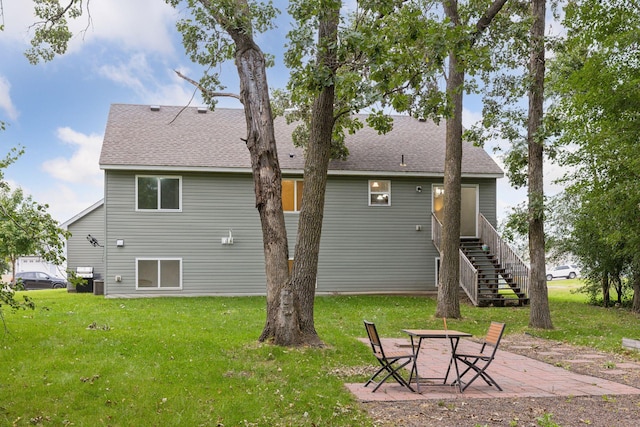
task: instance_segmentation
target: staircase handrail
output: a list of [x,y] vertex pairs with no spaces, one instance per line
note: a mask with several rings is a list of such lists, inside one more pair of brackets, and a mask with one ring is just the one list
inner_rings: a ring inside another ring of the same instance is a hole
[[[478,302],[478,271],[468,259],[462,250],[459,248],[459,257],[460,261],[459,270],[459,277],[460,285],[475,306]],[[432,240],[439,253],[441,254],[442,224],[436,216],[432,212]]]
[[435,246],[439,253],[441,252],[442,225],[442,224],[433,212],[432,214],[432,219],[431,223],[432,225],[432,240]]
[[490,222],[480,212],[478,221],[480,238],[483,243],[489,246],[490,252],[495,255],[502,268],[513,277],[513,280],[519,285],[521,292],[528,296],[529,294],[529,267],[507,243],[503,240]]
[[459,256],[460,260],[459,271],[459,275],[460,285],[463,289],[474,305],[478,305],[478,271],[460,248],[459,250]]

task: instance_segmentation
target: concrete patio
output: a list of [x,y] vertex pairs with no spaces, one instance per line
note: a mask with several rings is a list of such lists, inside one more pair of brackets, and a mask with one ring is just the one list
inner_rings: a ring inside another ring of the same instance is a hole
[[[358,384],[352,383],[345,386],[361,401],[399,401],[436,399],[533,397],[533,398],[569,396],[640,395],[640,389],[600,378],[573,373],[561,367],[555,366],[530,358],[498,349],[495,359],[487,370],[503,389],[502,392],[488,385],[481,379],[477,379],[461,394],[457,388],[450,385],[420,385],[420,393],[412,392],[391,380],[382,385],[375,393],[371,391],[376,385],[365,388],[363,383]],[[440,339],[424,340],[418,359],[418,371],[422,377],[444,376],[450,359],[450,346],[448,340]],[[407,339],[382,339],[385,348],[392,349],[396,347],[411,348]],[[479,349],[481,344],[467,339],[461,339],[458,351]],[[640,370],[640,364],[628,364],[622,369],[633,370]],[[369,346],[368,339],[360,339],[363,343]],[[372,354],[372,363],[376,362]]]

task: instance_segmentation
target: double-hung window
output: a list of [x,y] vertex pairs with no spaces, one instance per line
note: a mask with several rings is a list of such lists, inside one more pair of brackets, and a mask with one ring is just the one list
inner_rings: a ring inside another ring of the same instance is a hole
[[282,179],[282,196],[283,210],[286,212],[299,212],[301,207],[302,200],[302,196],[304,184],[303,180],[288,180]]
[[182,259],[178,258],[136,258],[136,285],[138,289],[148,289],[152,288],[165,289],[169,288],[178,289],[182,287]]
[[391,182],[388,180],[369,180],[369,206],[390,206],[391,200]]
[[143,211],[181,211],[181,186],[182,182],[181,177],[163,176],[143,176],[141,175],[136,177],[136,210]]

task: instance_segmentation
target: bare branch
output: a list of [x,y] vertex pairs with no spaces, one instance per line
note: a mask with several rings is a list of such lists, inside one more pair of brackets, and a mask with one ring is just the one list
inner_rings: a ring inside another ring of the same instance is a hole
[[174,70],[177,75],[187,81],[193,85],[202,92],[213,98],[214,97],[231,97],[242,101],[242,100],[239,94],[232,93],[228,92],[213,92],[203,87],[196,81],[184,75],[180,72],[178,70]]

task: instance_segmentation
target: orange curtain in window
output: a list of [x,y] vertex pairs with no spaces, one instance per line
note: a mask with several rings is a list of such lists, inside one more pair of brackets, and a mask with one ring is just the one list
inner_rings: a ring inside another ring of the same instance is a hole
[[294,181],[290,180],[282,180],[282,202],[284,211],[295,211],[295,202],[294,195],[295,197],[294,186]]

